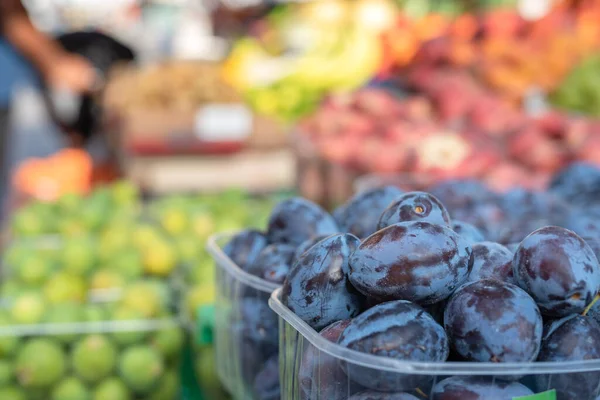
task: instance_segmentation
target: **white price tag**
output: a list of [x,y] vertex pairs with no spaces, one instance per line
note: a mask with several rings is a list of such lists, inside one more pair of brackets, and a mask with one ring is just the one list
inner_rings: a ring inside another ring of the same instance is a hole
[[247,138],[251,134],[253,126],[253,116],[251,111],[243,104],[210,104],[199,109],[196,114],[195,121],[195,132],[198,138],[204,141],[241,141]]
[[518,9],[519,13],[524,19],[529,20],[534,20],[539,19],[543,17],[550,11],[552,4],[552,0],[518,0]]

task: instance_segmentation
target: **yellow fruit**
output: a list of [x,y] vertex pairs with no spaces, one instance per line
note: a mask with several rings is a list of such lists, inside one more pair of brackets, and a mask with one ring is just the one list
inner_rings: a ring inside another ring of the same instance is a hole
[[186,231],[188,224],[188,217],[184,211],[180,210],[168,210],[161,216],[161,222],[163,227],[169,234],[173,235],[177,235],[181,234]]
[[196,286],[189,291],[186,296],[186,305],[189,315],[191,319],[195,319],[198,308],[204,305],[214,304],[215,298],[215,285],[211,283],[211,284],[200,285]]
[[151,318],[157,316],[162,306],[160,295],[153,285],[143,282],[138,282],[126,288],[122,298],[121,299],[121,305],[129,309],[138,311],[146,317]]
[[195,216],[192,223],[193,230],[196,235],[201,238],[205,238],[212,234],[215,230],[215,223],[214,219],[211,215],[207,213],[203,213]]
[[150,225],[140,225],[134,230],[133,235],[133,241],[135,245],[141,248],[148,247],[161,239],[161,235],[154,226]]
[[46,283],[44,290],[44,294],[50,303],[56,304],[66,302],[83,302],[87,296],[87,289],[85,281],[81,277],[64,273],[59,273],[52,276]]
[[176,251],[167,244],[158,242],[144,249],[143,254],[143,260],[145,272],[152,275],[166,277],[175,269],[177,262]]
[[30,293],[26,293],[21,295],[16,298],[10,310],[13,321],[17,324],[33,324],[41,321],[45,310],[44,302],[43,298],[36,293],[32,292]]
[[120,289],[125,287],[125,280],[123,276],[117,271],[106,268],[102,268],[97,271],[92,275],[90,287],[91,290],[96,291],[114,289]]

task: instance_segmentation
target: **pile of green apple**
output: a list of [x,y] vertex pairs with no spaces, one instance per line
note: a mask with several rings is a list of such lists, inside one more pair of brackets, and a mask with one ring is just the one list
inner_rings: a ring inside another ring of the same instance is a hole
[[[182,316],[190,327],[195,327],[196,310],[214,302],[215,264],[205,250],[205,242],[213,232],[238,230],[248,226],[264,226],[276,198],[250,196],[243,191],[231,190],[224,193],[162,197],[143,203],[136,187],[125,181],[98,189],[87,196],[65,195],[54,203],[34,202],[17,211],[11,220],[10,239],[3,258],[4,269],[0,295],[5,308],[0,315],[0,326],[46,327],[69,322],[74,327],[104,321],[89,335],[64,332],[60,335],[39,334],[21,337],[0,337],[0,398],[36,399],[35,393],[52,393],[51,400],[86,399],[127,399],[132,396],[153,399],[169,399],[174,368],[183,346],[183,332],[177,325],[167,329],[136,331],[135,323],[131,332],[120,332],[119,323],[143,322],[160,323]],[[106,364],[106,372],[91,380],[75,366],[76,349],[87,345],[106,354],[108,360],[98,359],[98,364]],[[210,345],[195,346],[196,372],[201,383],[215,381],[213,368],[207,367],[212,359]],[[43,378],[40,382],[29,372],[56,378]],[[117,332],[105,331],[106,326],[117,327]],[[47,350],[26,350],[30,347]],[[147,365],[155,366],[149,371]]]
[[4,300],[4,308],[0,313],[0,398],[15,400],[68,400],[72,399],[121,400],[140,398],[151,400],[169,400],[177,397],[180,385],[178,371],[184,343],[184,331],[171,317],[172,312],[169,306],[169,290],[162,281],[150,279],[133,281],[116,296],[99,296],[93,301],[84,301],[85,287],[80,275],[59,272],[50,277],[47,285],[40,287],[31,281],[28,287],[21,281],[23,290]]

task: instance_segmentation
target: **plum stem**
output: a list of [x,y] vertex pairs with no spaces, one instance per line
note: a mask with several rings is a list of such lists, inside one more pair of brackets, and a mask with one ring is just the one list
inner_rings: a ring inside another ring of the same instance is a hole
[[598,293],[594,298],[590,304],[585,308],[582,314],[582,316],[586,316],[589,311],[595,304],[599,299],[600,301],[600,293]]

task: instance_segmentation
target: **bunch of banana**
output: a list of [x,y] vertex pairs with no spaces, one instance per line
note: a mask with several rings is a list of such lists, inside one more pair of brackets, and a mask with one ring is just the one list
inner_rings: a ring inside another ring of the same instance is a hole
[[390,6],[387,0],[362,0],[352,3],[339,0],[323,0],[289,8],[290,12],[286,16],[279,11],[277,17],[279,38],[288,44],[286,51],[275,55],[269,53],[258,39],[246,37],[237,43],[224,67],[225,80],[244,93],[246,99],[257,112],[279,118],[285,121],[293,121],[312,111],[327,93],[352,90],[368,82],[379,70],[383,56],[380,31],[393,23],[395,8],[381,8]]

